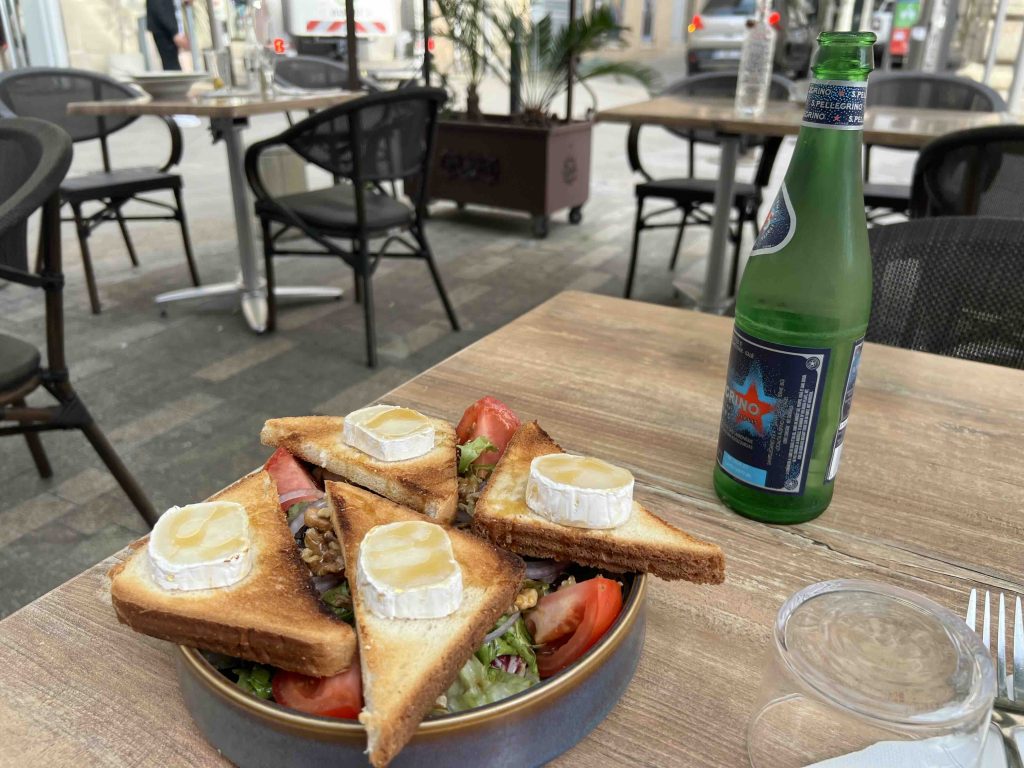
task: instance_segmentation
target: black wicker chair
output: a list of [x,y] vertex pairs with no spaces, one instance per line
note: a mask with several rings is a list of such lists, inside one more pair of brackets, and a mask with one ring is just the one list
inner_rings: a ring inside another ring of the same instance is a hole
[[[298,55],[277,58],[274,71],[276,83],[287,88],[296,88],[308,90],[333,89],[345,89],[349,87],[348,67],[343,63],[322,57]],[[360,87],[368,92],[376,92],[383,90],[382,86],[371,78],[360,76]]]
[[[940,109],[983,112],[1000,112],[1006,110],[1006,104],[994,90],[983,84],[962,76],[940,73],[881,71],[870,75],[867,93],[867,106],[892,106],[922,109]],[[872,146],[887,147],[883,144],[866,144],[864,152],[864,193],[869,223],[892,214],[909,215],[911,189],[910,185],[870,182]],[[899,147],[887,148],[908,150]]]
[[933,141],[923,148],[915,166],[910,205],[911,217],[981,215],[1024,219],[1024,125],[1004,125],[979,128],[948,134]]
[[[268,332],[274,329],[276,318],[273,257],[278,255],[329,256],[340,258],[355,271],[356,299],[364,304],[368,363],[371,367],[377,365],[372,277],[382,257],[418,258],[426,261],[453,330],[460,329],[424,232],[426,178],[438,111],[446,96],[442,89],[416,87],[373,94],[320,111],[277,136],[252,145],[246,155],[246,174],[256,197],[256,210],[261,221],[268,288]],[[307,160],[345,181],[332,187],[272,198],[259,177],[259,156],[268,148],[285,144]],[[411,206],[384,190],[384,182],[420,177]],[[319,246],[320,250],[297,250],[278,247],[279,237],[290,229],[298,230]],[[370,240],[383,240],[379,247],[371,253]],[[413,242],[402,236],[410,233]]]
[[869,234],[873,261],[873,301],[867,336],[869,341],[1022,369],[1024,368],[1024,220],[978,217],[947,217],[935,219],[923,219],[872,228]]
[[[669,265],[670,272],[675,269],[686,225],[711,226],[716,180],[695,178],[695,147],[697,143],[719,144],[713,131],[668,129],[671,133],[689,141],[688,176],[656,179],[643,167],[640,157],[639,138],[643,124],[632,124],[627,139],[627,153],[631,169],[646,179],[635,186],[637,206],[629,268],[624,293],[626,298],[631,298],[635,276],[641,232],[648,229],[676,228],[676,236]],[[748,149],[760,145],[762,149],[753,182],[736,182],[732,206],[736,212],[736,222],[730,236],[734,244],[731,285],[734,285],[744,224],[750,224],[755,237],[759,228],[758,215],[764,186],[768,183],[782,138],[772,137],[763,141],[745,136],[743,146]],[[669,86],[661,95],[708,97],[731,97],[735,94],[737,77],[736,73],[707,73],[689,77]],[[788,100],[793,92],[793,83],[782,76],[773,75],[769,95],[771,100]],[[644,206],[648,199],[669,201],[667,205],[645,214]]]
[[[71,139],[62,129],[41,120],[13,118],[0,121],[0,251],[0,279],[42,289],[45,293],[46,317],[46,364],[35,346],[13,336],[0,333],[0,436],[18,434],[24,435],[39,474],[46,479],[53,473],[39,436],[41,431],[78,429],[82,431],[150,527],[156,521],[156,513],[140,486],[132,477],[71,386],[64,354],[64,341],[59,187],[71,163]],[[40,207],[42,211],[36,272],[29,270],[27,220]],[[25,398],[41,386],[57,400],[56,406],[27,405]]]
[[[161,118],[170,131],[171,154],[162,167],[112,168],[107,137],[137,120],[132,116],[99,116],[67,115],[67,107],[71,102],[136,99],[143,95],[128,86],[98,73],[80,70],[52,68],[26,68],[0,75],[0,113],[46,120],[62,127],[75,143],[96,140],[100,143],[104,171],[67,178],[61,186],[62,200],[71,207],[80,245],[92,312],[98,315],[101,306],[90,254],[88,239],[94,229],[104,222],[116,221],[120,227],[132,264],[138,266],[138,258],[126,225],[127,221],[154,220],[175,220],[180,225],[189,272],[194,286],[200,284],[189,235],[182,199],[182,178],[169,170],[180,162],[182,150],[181,132],[170,117]],[[122,209],[129,201],[136,201],[167,212],[157,215],[125,215]],[[147,193],[170,191],[174,198],[173,204],[144,197]],[[89,215],[84,212],[83,205],[99,203],[102,207]]]

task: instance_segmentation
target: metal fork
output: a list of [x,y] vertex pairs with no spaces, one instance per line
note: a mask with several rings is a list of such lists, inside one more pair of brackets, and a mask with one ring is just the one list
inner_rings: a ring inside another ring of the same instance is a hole
[[[1007,743],[1008,753],[1015,751],[1011,761],[1015,758],[1018,766],[1024,764],[1024,730],[1017,715],[1024,713],[1024,614],[1021,607],[1021,598],[1017,596],[1015,605],[1012,659],[1013,673],[1007,673],[1005,632],[1006,626],[1005,596],[1000,592],[996,645],[997,666],[996,670],[997,692],[993,722],[999,729]],[[987,649],[991,649],[991,624],[990,593],[986,590],[982,626],[982,640]],[[968,602],[966,623],[973,631],[977,632],[977,590],[972,588]]]
[[[1021,598],[1017,596],[1014,613],[1014,628],[1012,662],[1013,672],[1008,674],[1006,651],[1006,611],[1004,594],[1000,592],[996,646],[997,707],[1024,713],[1024,613],[1022,613]],[[987,648],[991,648],[991,626],[990,593],[986,590],[985,595],[982,628],[982,640]],[[977,631],[977,589],[972,589],[969,597],[966,623],[972,630]]]

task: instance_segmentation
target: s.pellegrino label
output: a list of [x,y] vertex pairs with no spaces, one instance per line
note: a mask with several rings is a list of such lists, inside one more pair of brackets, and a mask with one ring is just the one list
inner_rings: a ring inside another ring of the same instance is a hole
[[867,82],[861,82],[822,80],[815,79],[809,84],[805,112],[801,126],[847,130],[863,130]]
[[838,472],[846,429],[852,404],[853,393],[859,368],[864,339],[862,338],[854,343],[845,387],[840,420],[836,435],[833,444],[833,448],[830,462],[826,472],[825,483],[833,482]]
[[796,228],[796,214],[793,208],[785,183],[783,183],[774,200],[751,251],[751,256],[770,254],[782,250],[793,238]]
[[800,495],[805,489],[815,429],[822,400],[831,349],[788,346],[758,339],[736,328],[734,332],[721,423],[717,462],[724,472],[742,484],[774,493]]

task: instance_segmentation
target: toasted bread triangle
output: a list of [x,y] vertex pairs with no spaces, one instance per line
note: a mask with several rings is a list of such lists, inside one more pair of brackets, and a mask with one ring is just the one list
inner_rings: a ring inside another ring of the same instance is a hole
[[445,692],[471,654],[475,652],[490,629],[512,603],[522,583],[525,567],[521,559],[467,532],[448,528],[454,554],[462,569],[463,599],[458,611],[442,619],[389,619],[377,617],[365,603],[357,582],[355,565],[363,536],[374,526],[398,521],[424,519],[415,512],[347,483],[327,482],[335,530],[343,548],[355,612],[365,704],[360,718],[367,730],[370,763],[377,768],[387,765],[408,741],[439,696]]
[[269,419],[261,431],[261,443],[274,447],[283,446],[294,455],[312,464],[322,467],[352,483],[366,488],[397,503],[421,512],[441,523],[450,524],[456,515],[458,495],[457,462],[455,431],[449,423],[440,419],[430,419],[435,428],[435,446],[433,450],[417,458],[391,462],[382,461],[344,443],[342,438],[344,421],[342,417],[310,416]]
[[692,537],[657,517],[635,501],[631,518],[623,525],[615,529],[597,530],[565,526],[547,520],[532,512],[524,499],[532,460],[538,456],[564,452],[535,421],[522,425],[516,432],[478,499],[474,512],[473,529],[500,546],[523,555],[576,562],[580,564],[620,572],[649,572],[666,579],[682,579],[698,583],[718,584],[724,580],[724,554],[718,546]]
[[237,584],[222,588],[187,591],[166,591],[153,580],[145,538],[136,544],[133,553],[110,571],[112,601],[120,621],[138,632],[168,641],[262,663],[313,676],[330,676],[349,668],[357,646],[353,628],[326,610],[312,586],[309,571],[301,560],[295,540],[280,509],[276,487],[270,475],[262,469],[243,478],[210,499],[236,502],[246,507],[253,541],[253,566],[249,574]]

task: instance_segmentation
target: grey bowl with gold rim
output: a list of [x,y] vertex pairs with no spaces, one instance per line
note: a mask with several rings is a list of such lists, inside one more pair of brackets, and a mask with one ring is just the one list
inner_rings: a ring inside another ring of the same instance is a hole
[[[495,703],[463,712],[431,718],[422,722],[410,741],[391,764],[394,768],[425,767],[436,768],[480,766],[519,768],[541,765],[577,744],[606,717],[630,684],[642,651],[646,621],[646,575],[622,576],[625,595],[622,612],[605,636],[583,657],[561,673],[521,693]],[[179,646],[177,665],[182,694],[190,713],[209,742],[231,761],[243,768],[278,768],[315,765],[366,766],[366,731],[359,722],[312,716],[248,695],[221,674],[195,649]]]

